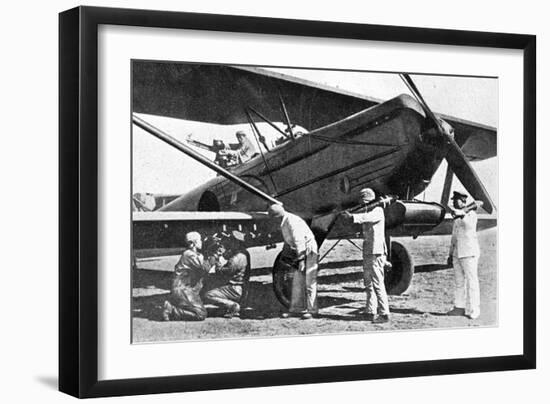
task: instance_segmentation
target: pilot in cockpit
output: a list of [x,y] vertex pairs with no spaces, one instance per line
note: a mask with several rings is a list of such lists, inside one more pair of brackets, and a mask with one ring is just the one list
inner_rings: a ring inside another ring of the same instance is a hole
[[245,132],[239,130],[235,134],[239,143],[235,144],[230,144],[228,148],[220,149],[217,153],[216,160],[224,163],[223,165],[228,167],[244,163],[259,154],[259,150],[256,144],[247,136]]
[[239,146],[237,150],[234,150],[239,153],[240,158],[240,162],[243,163],[249,160],[259,154],[258,146],[247,136],[245,132],[241,131],[237,131],[236,136],[239,143]]

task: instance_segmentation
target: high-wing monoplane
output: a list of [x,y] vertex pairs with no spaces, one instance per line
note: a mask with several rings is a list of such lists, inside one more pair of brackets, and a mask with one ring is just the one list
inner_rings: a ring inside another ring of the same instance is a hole
[[[358,234],[361,229],[340,223],[338,215],[342,210],[357,209],[359,189],[367,187],[373,188],[380,198],[392,194],[394,202],[386,207],[386,224],[391,267],[385,277],[389,293],[400,294],[408,288],[415,270],[411,255],[403,245],[390,239],[396,236],[417,236],[425,234],[450,234],[445,206],[448,202],[453,173],[475,200],[482,200],[487,220],[480,220],[480,227],[496,226],[493,201],[470,164],[470,160],[481,160],[496,156],[496,129],[491,127],[436,113],[431,110],[409,75],[400,75],[412,94],[404,94],[383,102],[259,68],[215,65],[133,62],[133,121],[135,125],[217,172],[218,176],[156,210],[133,213],[133,247],[137,255],[151,254],[181,248],[182,235],[187,231],[200,228],[203,233],[238,230],[245,234],[247,246],[271,246],[282,240],[280,232],[265,212],[268,203],[282,203],[286,209],[303,217],[313,230],[319,244],[330,238],[348,238]],[[191,144],[181,141],[145,120],[141,114],[154,115],[224,125],[249,124],[258,147],[256,155],[240,164],[224,166],[205,157]],[[448,162],[448,170],[440,201],[425,202],[415,199],[428,185],[444,159]],[[274,290],[281,303],[288,304],[287,270],[276,258],[273,267]],[[269,146],[259,128],[259,122],[269,125],[280,133],[279,141]],[[295,125],[307,129],[307,133],[293,133]]]

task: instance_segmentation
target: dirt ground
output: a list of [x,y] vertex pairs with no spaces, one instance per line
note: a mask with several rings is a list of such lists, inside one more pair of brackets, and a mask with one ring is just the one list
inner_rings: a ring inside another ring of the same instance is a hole
[[[450,317],[443,314],[453,306],[453,270],[446,265],[450,236],[427,236],[413,240],[409,238],[395,239],[407,246],[413,257],[416,269],[411,286],[404,294],[389,297],[392,316],[389,324],[378,325],[364,321],[362,315],[365,305],[365,296],[362,275],[361,252],[345,240],[335,247],[321,263],[318,282],[320,317],[310,320],[280,319],[283,307],[277,300],[272,290],[271,266],[279,249],[266,251],[264,247],[251,249],[252,275],[250,282],[250,310],[243,311],[243,318],[224,319],[220,311],[213,306],[207,306],[210,315],[204,322],[162,322],[161,317],[162,304],[168,295],[173,268],[178,256],[140,260],[133,275],[132,300],[133,343],[177,340],[250,337],[353,332],[371,332],[379,330],[393,330],[493,326],[497,326],[497,232],[495,228],[478,233],[482,253],[479,263],[479,273],[481,293],[481,316],[475,320],[470,320],[465,317]],[[324,244],[321,250],[321,256],[333,245],[332,241]]]

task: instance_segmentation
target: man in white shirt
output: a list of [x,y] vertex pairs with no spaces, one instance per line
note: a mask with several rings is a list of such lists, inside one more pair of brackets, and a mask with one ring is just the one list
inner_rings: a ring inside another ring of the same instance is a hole
[[480,252],[477,235],[477,215],[475,211],[482,203],[477,201],[473,204],[466,206],[467,195],[460,192],[454,191],[452,199],[454,204],[451,210],[454,219],[449,257],[451,257],[454,269],[455,281],[454,308],[446,314],[451,315],[464,315],[471,319],[479,318],[480,312],[480,296],[478,274],[478,261]]
[[257,146],[243,131],[237,131],[236,136],[240,145],[239,149],[237,150],[240,157],[240,161],[244,163],[260,153]]
[[[346,211],[342,213],[343,217],[356,223],[362,224],[363,236],[363,257],[364,279],[366,294],[366,313],[367,320],[376,323],[384,323],[389,322],[389,318],[390,312],[388,298],[384,282],[384,268],[386,264],[387,249],[385,239],[385,217],[383,208],[378,206],[373,209],[364,213],[352,214]],[[373,190],[369,188],[365,188],[360,191],[362,202],[366,205],[375,199],[375,194]]]
[[281,220],[280,226],[284,242],[283,253],[290,255],[298,262],[298,266],[294,271],[293,276],[291,296],[291,301],[289,309],[289,313],[285,313],[282,317],[287,317],[291,315],[301,315],[302,319],[309,319],[316,315],[318,310],[317,303],[317,282],[318,260],[318,247],[314,236],[311,230],[303,219],[296,215],[285,211],[282,205],[278,204],[273,204],[268,208],[268,213],[273,217]]

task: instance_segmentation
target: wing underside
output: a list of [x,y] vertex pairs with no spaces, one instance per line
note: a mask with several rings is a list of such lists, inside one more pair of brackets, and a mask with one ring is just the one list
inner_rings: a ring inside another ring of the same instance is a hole
[[[320,84],[255,67],[245,67],[207,64],[134,61],[132,65],[133,112],[223,125],[248,124],[247,108],[255,109],[272,122],[285,122],[280,100],[284,102],[291,122],[310,131],[331,124],[363,110],[379,104],[379,100]],[[480,160],[496,156],[496,129],[488,126],[437,113],[455,128],[455,139],[470,160]],[[254,115],[252,119],[260,119]]]
[[184,247],[184,237],[187,232],[198,231],[203,237],[221,233],[239,232],[245,238],[245,242],[249,246],[272,244],[281,241],[275,238],[280,232],[277,232],[277,224],[264,212],[252,212],[248,213],[234,212],[166,212],[155,211],[151,212],[133,212],[133,247],[138,258],[146,256],[167,255],[171,252],[176,253]]

